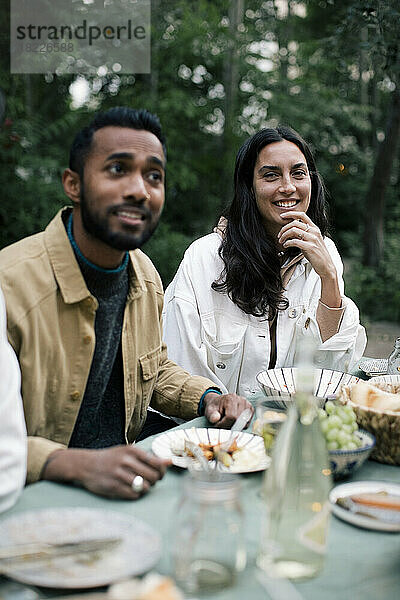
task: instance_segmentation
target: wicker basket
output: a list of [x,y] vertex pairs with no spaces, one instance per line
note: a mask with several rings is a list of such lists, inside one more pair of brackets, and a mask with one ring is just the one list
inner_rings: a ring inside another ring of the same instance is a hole
[[[358,425],[373,434],[376,439],[376,445],[369,457],[375,460],[384,463],[396,465],[400,465],[400,412],[387,411],[361,406],[350,401],[350,387],[346,385],[342,385],[338,399],[342,402],[351,406],[356,414]],[[379,389],[393,393],[400,394],[400,384],[381,383],[368,381],[368,383]]]

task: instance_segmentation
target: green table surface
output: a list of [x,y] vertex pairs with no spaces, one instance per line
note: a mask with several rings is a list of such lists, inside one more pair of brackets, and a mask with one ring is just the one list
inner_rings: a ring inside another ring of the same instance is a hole
[[[400,597],[400,535],[396,533],[384,533],[357,528],[332,516],[331,519],[325,568],[321,575],[309,581],[295,584],[304,600],[394,600]],[[186,471],[171,467],[165,476],[147,495],[136,501],[108,500],[94,495],[84,490],[70,486],[48,482],[39,482],[26,488],[16,506],[2,515],[2,519],[23,511],[53,507],[91,507],[123,512],[143,520],[161,533],[163,541],[163,551],[161,559],[154,569],[161,573],[170,574],[170,551],[178,501]],[[269,599],[269,595],[256,579],[255,560],[259,541],[260,521],[263,507],[259,492],[262,475],[258,473],[242,475],[242,502],[245,512],[248,565],[233,588],[205,597],[218,600]],[[367,461],[351,480],[376,480],[400,483],[400,468],[371,461]],[[196,426],[201,427],[206,425],[205,419],[200,417],[180,427]],[[139,443],[142,448],[150,450],[153,437]],[[42,597],[55,596],[54,592],[41,588],[39,592]],[[7,581],[0,578],[0,600]],[[286,600],[285,595],[280,595],[281,600]]]

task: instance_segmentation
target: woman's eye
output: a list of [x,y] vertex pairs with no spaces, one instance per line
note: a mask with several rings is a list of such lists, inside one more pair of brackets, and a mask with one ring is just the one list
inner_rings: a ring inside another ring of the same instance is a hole
[[292,173],[293,177],[298,178],[302,178],[307,176],[307,173],[303,170],[297,170]]
[[277,173],[273,172],[266,172],[263,174],[263,178],[271,180],[277,177],[278,175]]

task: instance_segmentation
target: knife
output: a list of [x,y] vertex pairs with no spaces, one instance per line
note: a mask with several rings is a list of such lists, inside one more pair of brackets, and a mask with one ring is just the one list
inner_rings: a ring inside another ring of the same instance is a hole
[[189,440],[185,440],[185,454],[191,453],[200,464],[203,470],[210,471],[211,469],[209,462],[203,453],[203,452],[199,446],[193,442]]
[[354,514],[357,514],[391,524],[400,524],[400,513],[398,510],[394,510],[364,505],[359,504],[351,499],[351,497],[340,497],[336,499],[336,504]]
[[121,538],[98,538],[96,539],[89,539],[75,542],[61,543],[47,543],[37,542],[10,546],[0,547],[0,567],[8,567],[10,562],[20,563],[41,560],[45,560],[62,556],[67,556],[77,554],[97,552],[114,548],[122,542]]
[[233,425],[230,430],[231,434],[228,439],[224,442],[219,445],[219,450],[225,451],[229,450],[229,449],[235,438],[235,433],[238,433],[242,431],[250,419],[252,415],[252,411],[249,407],[241,413]]
[[229,467],[233,462],[233,458],[229,455],[228,451],[232,444],[235,439],[235,434],[241,432],[244,428],[250,419],[252,415],[252,411],[249,407],[241,413],[233,425],[230,431],[231,433],[229,437],[226,441],[221,443],[214,451],[217,461],[222,462],[225,466]]

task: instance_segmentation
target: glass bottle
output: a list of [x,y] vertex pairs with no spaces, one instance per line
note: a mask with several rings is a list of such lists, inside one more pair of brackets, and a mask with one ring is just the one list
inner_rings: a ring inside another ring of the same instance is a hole
[[239,498],[240,482],[237,476],[226,474],[208,474],[203,471],[189,473],[185,480],[183,493],[174,523],[172,558],[174,575],[179,586],[189,594],[216,591],[230,586],[234,583],[237,573],[246,567],[246,553],[243,532],[243,514]]
[[388,358],[388,365],[387,374],[392,375],[400,375],[400,337],[395,340],[394,348]]
[[329,517],[329,509],[328,496],[331,485],[331,474],[325,440],[319,425],[317,400],[314,396],[313,348],[306,342],[301,351],[297,374],[294,401],[288,410],[288,416],[279,433],[272,454],[272,463],[265,475],[263,486],[265,510],[260,551],[256,563],[272,577],[282,577],[299,580],[315,576],[323,568]]

